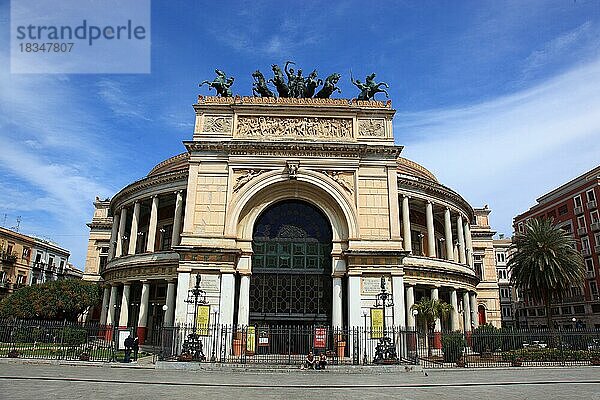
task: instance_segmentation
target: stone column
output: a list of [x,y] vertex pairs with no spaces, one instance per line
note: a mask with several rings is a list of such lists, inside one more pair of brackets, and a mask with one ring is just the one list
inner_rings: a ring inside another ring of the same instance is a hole
[[167,309],[164,314],[163,322],[164,326],[173,326],[174,322],[175,306],[175,282],[169,279],[167,287],[166,301]]
[[233,273],[221,273],[221,283],[219,307],[220,312],[219,323],[222,325],[233,325],[234,304],[235,282],[235,278]]
[[472,327],[471,321],[470,300],[469,293],[464,291],[463,296],[463,308],[465,331],[467,332],[471,331]]
[[450,325],[450,329],[451,331],[455,331],[459,329],[459,324],[458,303],[457,292],[455,288],[451,288],[450,293],[450,299],[451,305],[453,309],[451,313]]
[[148,306],[149,301],[150,283],[145,279],[142,283],[142,288],[140,306],[138,320],[137,336],[138,336],[140,344],[144,344],[147,332]]
[[127,328],[129,320],[129,311],[130,289],[130,282],[125,282],[123,286],[123,290],[121,302],[121,308],[119,320],[119,328]]
[[435,246],[434,220],[433,217],[433,205],[431,201],[426,201],[426,218],[427,234],[428,246],[427,253],[429,257],[436,257]]
[[406,289],[406,305],[407,315],[406,313],[407,319],[407,328],[412,329],[416,328],[416,321],[413,312],[412,308],[414,304],[414,286],[408,285]]
[[125,228],[127,216],[127,210],[124,206],[121,210],[120,220],[117,240],[116,251],[116,257],[119,257],[123,255],[123,238],[125,234]]
[[171,245],[175,246],[179,245],[180,240],[181,226],[182,221],[183,201],[183,197],[182,190],[176,191],[175,213],[173,227]]
[[118,293],[118,289],[116,285],[117,284],[112,284],[111,289],[109,302],[108,307],[107,319],[106,323],[107,325],[111,325],[115,323],[115,307],[117,299]]
[[465,242],[466,248],[466,261],[469,266],[473,267],[473,253],[472,240],[470,228],[470,224],[468,220],[465,220],[464,223]]
[[175,324],[187,324],[187,303],[185,302],[187,299],[190,281],[190,272],[178,272],[176,297],[177,298],[175,312]]
[[343,310],[342,287],[342,282],[341,277],[333,276],[333,288],[332,311],[332,329],[342,329],[343,327],[342,308]]
[[148,238],[146,248],[146,252],[154,252],[155,248],[155,243],[157,231],[158,211],[159,203],[159,199],[157,194],[152,197],[152,203],[150,217],[148,232]]
[[107,315],[109,302],[110,292],[110,285],[106,285],[103,290],[103,296],[101,313],[100,320],[100,325],[105,325],[107,320]]
[[117,214],[113,216],[113,226],[112,224],[110,243],[109,249],[108,260],[112,260],[115,257],[117,244],[118,242],[118,233],[120,218],[120,213],[115,213]]
[[452,231],[451,224],[450,209],[446,207],[444,215],[445,241],[446,251],[446,259],[450,261],[454,261],[453,246]]
[[462,265],[466,263],[466,258],[465,239],[463,229],[463,223],[462,216],[459,214],[457,217],[457,227],[458,245],[459,261]]
[[409,200],[409,196],[403,196],[402,201],[402,217],[403,239],[403,247],[405,251],[412,252],[411,233],[410,221]]
[[[435,320],[434,333],[434,346],[437,350],[441,348],[441,323],[440,318],[436,318]],[[439,300],[439,291],[438,287],[435,287],[431,289],[431,299],[434,300]]]
[[471,317],[473,327],[476,328],[479,326],[478,310],[477,303],[477,294],[475,293],[471,293],[470,296]]
[[393,308],[394,316],[393,322],[394,326],[404,328],[406,327],[406,314],[405,299],[404,280],[403,276],[392,275],[392,280]]
[[245,274],[240,276],[240,286],[238,304],[238,319],[237,324],[239,328],[248,326],[249,322],[249,299],[250,283],[251,275]]
[[348,281],[348,296],[349,324],[349,328],[359,328],[363,325],[361,320],[362,316],[361,309],[360,277],[360,276],[355,276],[349,276]]
[[130,234],[129,246],[129,250],[128,254],[135,254],[137,245],[138,233],[138,227],[140,211],[140,202],[136,201],[134,204],[134,208],[131,227]]

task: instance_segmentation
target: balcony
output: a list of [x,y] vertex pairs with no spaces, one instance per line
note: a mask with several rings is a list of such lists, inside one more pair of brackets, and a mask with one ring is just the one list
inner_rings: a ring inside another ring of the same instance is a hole
[[593,201],[588,201],[587,204],[586,203],[588,209],[591,210],[597,208],[597,204],[595,200],[591,200]]
[[589,248],[583,248],[581,251],[582,256],[587,257],[591,256],[591,249]]
[[577,206],[579,207],[574,207],[574,214],[577,215],[583,214],[584,211],[583,206]]
[[594,249],[595,249],[596,254],[600,254],[600,245],[596,245]]
[[587,234],[587,227],[581,227],[577,229],[577,232],[579,236],[582,236]]
[[5,251],[1,251],[3,252],[0,252],[0,261],[3,263],[9,264],[13,264],[17,261],[17,257],[16,253],[9,253]]
[[594,231],[600,231],[600,221],[593,221],[590,225],[591,230]]

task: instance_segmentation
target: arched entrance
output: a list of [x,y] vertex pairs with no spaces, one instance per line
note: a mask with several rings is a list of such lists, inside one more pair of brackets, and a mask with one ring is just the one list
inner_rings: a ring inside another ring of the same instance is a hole
[[307,202],[296,200],[286,200],[275,203],[265,210],[258,218],[254,226],[252,246],[253,250],[249,308],[250,323],[262,325],[288,325],[301,326],[325,324],[331,324],[332,281],[331,272],[332,230],[330,223],[321,210]]

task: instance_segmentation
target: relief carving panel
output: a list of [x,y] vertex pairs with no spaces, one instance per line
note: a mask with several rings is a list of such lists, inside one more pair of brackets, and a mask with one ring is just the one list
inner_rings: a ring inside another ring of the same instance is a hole
[[326,138],[338,138],[352,139],[352,119],[315,117],[280,117],[258,116],[239,116],[238,119],[236,137],[250,138],[254,137],[263,138],[291,138],[312,140]]
[[362,119],[358,121],[358,132],[360,136],[379,137],[385,137],[385,120],[381,119]]

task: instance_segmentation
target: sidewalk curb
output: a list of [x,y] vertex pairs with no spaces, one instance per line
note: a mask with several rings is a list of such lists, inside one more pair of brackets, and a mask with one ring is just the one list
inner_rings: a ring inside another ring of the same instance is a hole
[[32,359],[22,358],[0,358],[0,365],[8,365],[12,364],[27,365],[44,365],[65,366],[88,367],[113,368],[145,369],[155,369],[154,364],[141,364],[143,365],[129,363],[129,364],[117,362],[108,362],[86,361],[55,360]]

